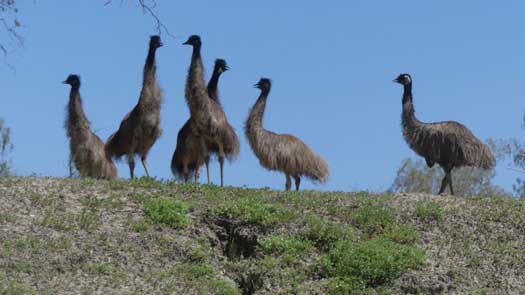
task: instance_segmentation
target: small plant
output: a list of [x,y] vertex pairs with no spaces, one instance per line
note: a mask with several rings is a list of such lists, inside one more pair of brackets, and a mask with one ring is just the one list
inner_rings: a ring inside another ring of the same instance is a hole
[[191,223],[190,219],[185,215],[188,213],[189,207],[187,204],[181,201],[163,198],[156,198],[147,200],[144,205],[144,211],[147,217],[151,219],[155,223],[165,224],[174,227],[183,227],[188,225]]
[[383,233],[385,229],[394,222],[394,216],[391,210],[383,205],[367,202],[360,208],[357,211],[352,217],[353,224],[360,229],[369,236],[374,236]]
[[386,238],[378,238],[361,242],[347,241],[338,242],[334,248],[329,252],[327,262],[327,270],[330,276],[337,277],[346,284],[353,286],[353,288],[372,287],[380,285],[398,278],[401,274],[422,264],[424,260],[424,252],[415,246],[398,244]]
[[280,256],[286,264],[293,264],[298,261],[302,261],[307,254],[313,251],[313,246],[310,241],[306,240],[302,240],[295,237],[286,236],[282,235],[272,235],[266,237],[262,239],[259,243],[264,253],[268,255]]
[[291,220],[294,216],[292,212],[279,205],[266,203],[259,199],[251,198],[242,199],[233,201],[228,201],[218,206],[215,210],[215,214],[228,217],[229,218],[234,218],[264,226],[271,226]]
[[129,226],[136,232],[144,232],[148,231],[151,227],[151,223],[150,223],[149,219],[141,218],[139,219],[129,219],[128,222]]
[[311,241],[318,247],[322,250],[326,250],[332,247],[335,242],[341,240],[351,239],[351,237],[355,236],[355,229],[350,226],[340,224],[324,220],[319,218],[315,216],[310,216],[306,218],[306,224],[301,232],[301,236]]
[[384,236],[388,238],[394,242],[401,244],[413,244],[417,242],[420,238],[420,234],[415,228],[411,226],[399,225],[395,225],[388,228]]
[[443,210],[438,204],[428,201],[421,201],[416,204],[416,208],[415,212],[417,217],[424,221],[441,221],[443,218]]

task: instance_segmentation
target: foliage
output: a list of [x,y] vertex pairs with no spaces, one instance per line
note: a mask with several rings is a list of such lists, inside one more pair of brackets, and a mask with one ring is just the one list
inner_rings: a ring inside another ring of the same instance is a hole
[[[422,193],[437,194],[439,190],[444,173],[440,167],[436,164],[433,168],[429,168],[423,160],[404,159],[398,170],[394,181],[389,190],[393,192],[418,193]],[[495,170],[487,170],[471,167],[461,167],[463,168],[453,170],[452,175],[455,194],[461,196],[499,196],[507,194],[503,189],[493,184],[492,180],[495,175]]]
[[238,200],[227,201],[219,206],[213,211],[217,214],[229,218],[233,218],[253,223],[264,226],[271,226],[288,221],[294,217],[292,212],[277,204],[270,204],[260,199],[251,197]]
[[426,201],[421,201],[416,204],[416,210],[415,212],[417,217],[425,221],[441,221],[443,218],[443,209],[437,204],[432,202]]
[[377,286],[391,281],[410,269],[414,269],[424,262],[424,252],[415,246],[400,244],[384,237],[359,242],[349,241],[344,241],[338,242],[334,248],[329,252],[327,269],[330,275],[338,277],[345,282],[349,282],[352,288],[358,287],[363,288]]
[[147,200],[144,205],[144,211],[146,215],[155,223],[165,224],[174,227],[183,227],[189,225],[191,222],[189,218],[185,215],[188,213],[189,207],[187,204],[181,201],[163,198],[155,198]]

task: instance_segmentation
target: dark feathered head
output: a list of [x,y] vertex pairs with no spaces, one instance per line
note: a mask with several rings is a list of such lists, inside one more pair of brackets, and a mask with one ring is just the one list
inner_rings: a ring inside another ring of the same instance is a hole
[[150,41],[149,46],[152,48],[156,49],[163,46],[163,44],[161,40],[160,36],[156,35],[154,35],[150,37]]
[[197,35],[191,35],[187,41],[183,43],[183,45],[200,46],[201,44],[201,40],[199,36]]
[[81,81],[80,83],[80,78],[79,76],[74,74],[70,74],[66,80],[61,83],[72,85],[70,86],[75,87],[80,87]]
[[412,83],[412,79],[410,75],[406,73],[405,74],[401,74],[395,79],[392,81],[403,85],[410,85]]
[[225,60],[223,59],[216,59],[215,61],[215,65],[214,69],[217,73],[221,74],[226,71],[230,69],[229,68]]
[[254,87],[259,89],[263,91],[269,91],[271,87],[271,80],[267,78],[261,78],[259,82],[258,83],[254,85]]

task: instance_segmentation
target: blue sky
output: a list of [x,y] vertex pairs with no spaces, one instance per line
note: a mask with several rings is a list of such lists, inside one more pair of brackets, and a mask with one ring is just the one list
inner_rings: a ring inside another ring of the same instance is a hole
[[[225,184],[238,186],[284,188],[284,175],[262,169],[245,139],[243,127],[248,111],[260,93],[251,86],[262,76],[271,78],[274,83],[268,102],[265,123],[266,129],[297,135],[328,161],[331,172],[330,183],[320,187],[305,181],[302,188],[345,191],[362,190],[382,191],[388,188],[402,159],[416,156],[407,146],[401,135],[400,118],[402,88],[390,81],[401,72],[410,72],[414,80],[416,115],[423,121],[456,120],[466,124],[480,139],[522,137],[521,121],[525,108],[523,84],[525,67],[524,1],[489,1],[276,1],[158,1],[157,13],[176,38],[162,35],[165,46],[158,51],[158,77],[165,94],[165,102],[162,109],[164,133],[150,152],[149,160],[151,173],[158,178],[171,178],[169,166],[179,129],[189,116],[184,99],[184,83],[192,49],[181,45],[191,33],[202,35],[203,55],[209,78],[215,58],[225,58],[232,69],[223,75],[219,85],[226,114],[241,139],[241,153],[238,159],[225,167]],[[15,173],[55,176],[67,176],[68,145],[63,126],[69,88],[61,83],[69,73],[79,74],[84,82],[81,89],[85,110],[97,134],[104,140],[117,129],[122,118],[137,103],[149,35],[156,33],[154,21],[138,9],[131,0],[127,4],[104,6],[104,1],[25,1],[20,8],[20,18],[24,25],[25,47],[7,59],[16,69],[0,68],[2,91],[0,115],[12,129],[15,147],[12,156]],[[507,164],[501,163],[497,169],[496,183],[508,189],[519,175],[507,169]],[[218,164],[214,163],[211,168],[213,182],[219,182]],[[119,163],[119,177],[129,177],[127,165]],[[144,175],[143,167],[137,166],[136,175]]]

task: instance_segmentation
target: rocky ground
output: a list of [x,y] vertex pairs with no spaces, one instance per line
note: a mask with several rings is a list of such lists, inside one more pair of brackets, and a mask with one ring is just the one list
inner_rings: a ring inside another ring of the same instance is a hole
[[287,193],[265,190],[177,184],[144,179],[133,181],[106,181],[39,178],[2,178],[0,182],[0,294],[525,294],[525,204],[523,200],[508,198],[458,198],[450,196],[408,195],[304,191]]

